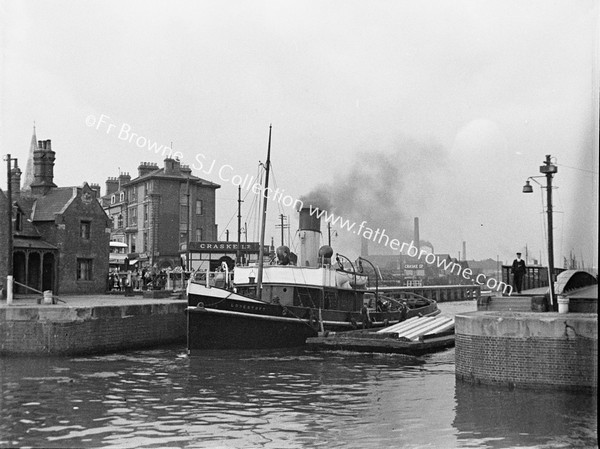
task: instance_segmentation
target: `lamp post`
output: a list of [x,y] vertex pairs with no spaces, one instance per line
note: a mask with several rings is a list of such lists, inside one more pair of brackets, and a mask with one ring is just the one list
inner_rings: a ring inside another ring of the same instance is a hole
[[[552,182],[553,174],[557,173],[557,166],[551,162],[551,156],[547,154],[544,161],[544,165],[540,166],[540,172],[545,176],[539,176],[529,177],[523,187],[523,193],[533,193],[533,188],[530,183],[531,179],[547,191],[547,208],[548,244],[548,268],[549,282],[550,302],[554,310],[557,306],[554,291],[554,262],[553,239],[553,220],[552,197]],[[546,186],[544,186],[534,179],[542,177],[546,177]]]
[[11,158],[11,154],[7,154],[4,159],[7,161],[7,206],[8,217],[7,232],[7,281],[6,286],[7,304],[10,305],[13,301],[13,221],[13,212],[12,189],[12,181],[11,162],[18,160],[15,158]]

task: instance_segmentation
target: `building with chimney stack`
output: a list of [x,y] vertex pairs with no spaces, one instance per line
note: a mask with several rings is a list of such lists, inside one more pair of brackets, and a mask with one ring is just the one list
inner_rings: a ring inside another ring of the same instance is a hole
[[[59,187],[54,183],[53,174],[56,153],[52,149],[51,140],[39,140],[35,146],[31,145],[29,157],[32,161],[33,173],[26,173],[25,189],[21,187],[21,172],[15,159],[11,173],[11,196],[13,212],[13,224],[12,228],[13,246],[12,255],[3,255],[0,259],[6,261],[7,256],[12,256],[14,283],[15,294],[34,294],[48,290],[56,294],[83,293],[100,293],[106,290],[108,270],[109,235],[109,220],[98,200],[98,186],[92,187],[86,183],[81,186]],[[8,248],[8,207],[12,207],[5,191],[0,189],[0,240],[2,248]],[[0,283],[4,286],[7,273],[7,265],[4,261],[0,266]]]
[[138,166],[138,176],[132,179],[128,173],[121,173],[118,178],[108,178],[106,182],[106,192],[102,199],[103,207],[112,221],[111,241],[127,244],[128,258],[125,268],[153,268],[157,270],[177,267],[184,265],[189,243],[217,240],[216,211],[216,190],[219,185],[192,175],[190,166],[182,165],[178,159],[166,158],[162,168],[155,163],[143,162]]

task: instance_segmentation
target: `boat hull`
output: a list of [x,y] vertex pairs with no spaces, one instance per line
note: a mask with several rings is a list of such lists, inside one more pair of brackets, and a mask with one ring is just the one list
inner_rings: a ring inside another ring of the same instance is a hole
[[365,314],[361,312],[337,310],[325,310],[296,306],[287,306],[259,301],[223,289],[198,286],[192,290],[188,290],[188,348],[190,352],[208,349],[253,349],[304,346],[307,338],[318,336],[319,330],[341,332],[364,328],[381,328],[398,323],[403,320],[417,315],[428,315],[438,313],[437,304],[433,301],[426,306],[405,311],[381,312]]
[[307,338],[317,336],[317,328],[312,326],[309,321],[269,315],[238,312],[200,307],[188,309],[188,347],[190,351],[210,349],[247,349],[293,347],[304,345]]
[[454,346],[455,342],[454,330],[452,332],[430,338],[426,340],[412,341],[405,341],[394,338],[387,337],[379,338],[372,334],[368,336],[354,335],[316,336],[307,339],[307,344],[311,349],[318,350],[345,351],[379,353],[391,353],[418,356],[444,350]]

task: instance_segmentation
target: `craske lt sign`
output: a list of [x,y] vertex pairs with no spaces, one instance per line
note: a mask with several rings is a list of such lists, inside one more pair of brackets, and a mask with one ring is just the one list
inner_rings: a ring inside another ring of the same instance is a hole
[[[189,250],[197,252],[216,253],[228,252],[235,253],[238,249],[238,242],[220,242],[216,241],[212,242],[206,241],[208,242],[189,242]],[[239,249],[244,252],[259,253],[260,244],[256,242],[245,242],[239,244]],[[269,248],[265,246],[267,253]]]

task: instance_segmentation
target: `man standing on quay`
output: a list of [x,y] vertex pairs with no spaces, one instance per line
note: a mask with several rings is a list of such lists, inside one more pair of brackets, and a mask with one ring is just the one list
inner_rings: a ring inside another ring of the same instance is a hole
[[517,258],[513,262],[512,267],[513,279],[514,287],[517,293],[521,293],[523,278],[527,272],[527,268],[525,262],[521,258],[521,252],[516,252]]

